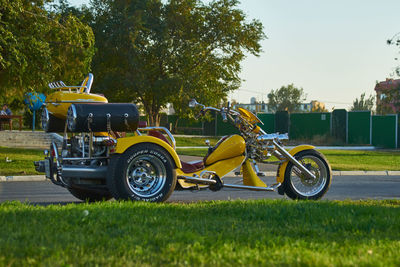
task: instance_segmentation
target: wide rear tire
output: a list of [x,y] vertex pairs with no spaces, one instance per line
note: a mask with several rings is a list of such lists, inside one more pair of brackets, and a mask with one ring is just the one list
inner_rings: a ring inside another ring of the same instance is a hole
[[283,186],[285,194],[292,199],[305,199],[316,200],[322,198],[323,196],[328,190],[330,186],[332,178],[332,173],[331,168],[326,158],[318,151],[311,149],[298,152],[298,153],[293,156],[317,177],[315,179],[311,179],[300,173],[300,171],[293,163],[289,162],[286,168]]
[[177,180],[173,162],[168,152],[160,146],[150,143],[141,143],[134,146],[125,151],[122,155],[113,157],[110,167],[109,174],[107,178],[107,185],[114,198],[118,200],[132,200],[137,201],[160,202],[166,201],[174,190]]

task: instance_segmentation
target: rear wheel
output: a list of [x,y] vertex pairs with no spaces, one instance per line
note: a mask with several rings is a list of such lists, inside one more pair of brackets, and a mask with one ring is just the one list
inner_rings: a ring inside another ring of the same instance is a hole
[[171,158],[168,152],[162,148],[154,144],[148,143],[144,143],[133,146],[123,153],[116,161],[112,167],[111,174],[108,178],[107,184],[114,198],[119,199],[123,199],[154,202],[162,202],[166,200],[174,190],[176,183],[176,175]]
[[315,175],[315,179],[307,177],[293,163],[289,162],[285,171],[284,183],[283,184],[286,195],[292,199],[314,199],[312,200],[320,199],[329,189],[332,177],[332,172],[329,164],[325,157],[314,149],[301,151],[293,156],[312,173]]

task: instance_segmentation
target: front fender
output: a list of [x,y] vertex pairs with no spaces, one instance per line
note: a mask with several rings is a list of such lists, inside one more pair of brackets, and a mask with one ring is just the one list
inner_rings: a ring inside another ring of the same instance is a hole
[[[288,160],[283,163],[279,165],[277,173],[277,182],[282,183],[283,183],[285,174],[286,168],[289,162],[289,160]],[[293,156],[299,152],[304,150],[308,150],[316,148],[315,147],[311,145],[299,145],[289,151],[289,153]]]
[[124,153],[127,149],[136,144],[141,143],[153,143],[162,147],[168,152],[174,161],[177,168],[182,168],[182,166],[179,158],[176,152],[169,144],[162,140],[158,138],[150,136],[133,136],[131,137],[126,137],[117,139],[117,142],[114,153],[120,154]]

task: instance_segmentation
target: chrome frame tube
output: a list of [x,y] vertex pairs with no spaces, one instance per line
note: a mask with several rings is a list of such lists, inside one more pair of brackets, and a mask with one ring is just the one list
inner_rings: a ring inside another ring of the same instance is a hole
[[109,157],[94,157],[90,158],[84,157],[78,157],[74,158],[62,158],[63,161],[73,161],[78,160],[76,161],[81,160],[90,160],[105,159],[109,159]]
[[278,183],[271,186],[267,187],[245,186],[247,185],[228,184],[223,184],[223,187],[229,188],[240,189],[245,189],[255,191],[275,191],[281,184],[282,183]]
[[85,157],[85,136],[82,132],[81,143],[82,141],[82,157]]
[[309,178],[316,179],[315,175],[313,174],[298,161],[289,153],[274,140],[273,143],[278,151],[283,155],[298,168],[300,169],[302,173],[303,173]]
[[176,143],[175,139],[171,133],[167,128],[163,127],[158,127],[157,126],[153,127],[139,128],[138,127],[138,131],[144,131],[159,130],[165,132],[167,134],[171,141],[174,149],[176,149]]
[[178,179],[183,179],[184,181],[196,184],[205,184],[207,185],[216,184],[216,181],[214,180],[201,178],[186,176],[178,176]]
[[92,158],[93,142],[93,132],[90,132],[89,135],[89,158]]

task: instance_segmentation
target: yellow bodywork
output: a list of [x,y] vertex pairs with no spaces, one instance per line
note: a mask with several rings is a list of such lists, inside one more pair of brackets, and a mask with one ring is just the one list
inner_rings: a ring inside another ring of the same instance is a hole
[[[284,179],[284,177],[287,165],[289,162],[290,161],[286,161],[279,166],[277,178],[277,182],[282,183],[283,183]],[[299,152],[305,150],[313,149],[316,147],[309,145],[302,145],[298,146],[289,151],[289,153],[293,156]]]
[[166,149],[173,159],[177,168],[182,168],[182,166],[179,158],[176,152],[169,144],[158,138],[150,136],[134,136],[132,137],[126,137],[117,139],[117,144],[115,149],[115,153],[121,154],[125,152],[127,149],[136,144],[141,143],[151,143],[156,144]]
[[242,166],[243,180],[243,184],[249,186],[266,187],[266,185],[257,175],[252,167],[249,159],[248,158]]
[[66,119],[67,113],[69,106],[73,103],[106,103],[109,101],[105,97],[96,94],[80,93],[60,90],[53,93],[48,96],[46,100],[46,107],[49,112],[56,117],[62,119]]
[[250,111],[246,109],[239,107],[238,110],[242,117],[244,117],[249,123],[253,124],[253,125],[257,123],[261,123],[263,124],[261,120],[254,114]]
[[[200,175],[201,172],[205,170],[214,172],[221,178],[236,168],[241,165],[245,158],[244,154],[239,156],[219,161],[218,161],[209,166],[199,171],[191,173],[184,173],[181,169],[177,169],[177,175],[180,176],[187,176]],[[178,180],[178,181],[183,188],[186,188],[191,187],[196,185],[194,184],[188,183],[183,180],[179,179]],[[199,187],[204,187],[200,185],[199,185]]]
[[239,156],[245,153],[246,144],[244,138],[238,135],[232,135],[222,142],[207,158],[205,164],[207,166],[219,161]]

